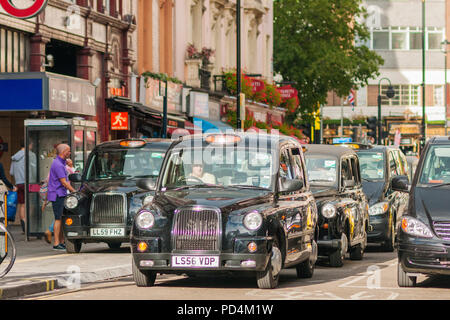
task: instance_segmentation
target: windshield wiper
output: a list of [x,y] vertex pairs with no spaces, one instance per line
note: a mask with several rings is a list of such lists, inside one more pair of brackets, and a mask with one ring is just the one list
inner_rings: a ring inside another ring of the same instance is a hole
[[313,180],[309,180],[309,182],[334,182],[326,179],[311,179]]
[[167,188],[167,190],[181,190],[191,188],[222,188],[224,187],[220,185],[208,184],[198,184],[194,185],[185,185],[177,187],[171,188]]
[[251,185],[230,185],[226,187],[231,187],[246,189],[251,189],[266,190],[270,191],[270,189],[263,187]]
[[375,182],[375,180],[371,179],[369,179],[361,177],[362,180],[369,182]]
[[429,188],[434,188],[443,186],[450,185],[450,181],[449,183],[443,183],[430,186]]

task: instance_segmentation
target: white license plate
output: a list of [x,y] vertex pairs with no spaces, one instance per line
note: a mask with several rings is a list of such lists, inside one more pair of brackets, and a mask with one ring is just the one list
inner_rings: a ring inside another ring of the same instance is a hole
[[91,228],[90,231],[90,235],[93,237],[121,237],[125,236],[125,229],[123,228]]
[[200,268],[209,267],[214,268],[219,267],[219,257],[217,256],[172,256],[172,267],[179,267]]

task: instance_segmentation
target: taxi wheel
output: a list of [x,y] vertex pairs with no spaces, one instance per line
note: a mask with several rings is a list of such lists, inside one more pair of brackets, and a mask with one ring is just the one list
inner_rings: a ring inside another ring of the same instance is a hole
[[81,240],[73,240],[65,239],[66,251],[68,253],[79,253],[81,250],[82,244]]
[[333,252],[329,255],[329,258],[330,266],[335,267],[342,267],[344,263],[345,256],[347,252],[348,241],[347,237],[345,233],[342,233],[341,238],[341,249]]
[[260,289],[272,289],[277,287],[279,279],[279,274],[281,270],[282,262],[282,257],[277,240],[272,243],[272,253],[266,268],[263,272],[257,272],[256,276],[257,280],[257,284]]
[[135,263],[134,258],[133,260],[132,267],[133,279],[138,287],[147,287],[154,286],[154,285],[156,278],[156,272],[147,271],[143,271],[139,270]]
[[393,252],[395,247],[395,227],[393,222],[390,223],[391,226],[389,232],[388,240],[387,238],[382,245],[382,247],[383,251],[388,252]]
[[401,262],[399,260],[397,270],[398,268],[397,277],[398,287],[415,287],[416,285],[417,277],[413,276],[408,276],[408,274],[403,270],[401,266]]
[[305,261],[301,263],[296,267],[297,275],[298,278],[312,278],[312,277],[314,273],[315,264],[317,260],[318,251],[317,244],[315,240],[313,240],[311,244],[312,246],[312,251],[309,258]]
[[361,244],[359,244],[357,245],[351,249],[350,254],[350,259],[353,260],[363,260],[364,250]]

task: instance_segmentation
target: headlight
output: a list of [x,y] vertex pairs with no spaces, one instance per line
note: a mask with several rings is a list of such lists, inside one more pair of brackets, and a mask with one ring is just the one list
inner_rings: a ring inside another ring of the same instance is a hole
[[389,207],[389,203],[387,202],[381,202],[375,204],[369,208],[369,215],[379,215],[383,214],[388,211]]
[[139,212],[137,217],[136,220],[136,225],[141,229],[149,229],[152,227],[153,227],[155,220],[154,216],[151,212],[147,211],[142,211],[140,212]]
[[336,208],[333,204],[329,203],[328,203],[324,205],[321,210],[322,216],[329,219],[334,217],[336,214]]
[[152,202],[154,197],[151,195],[146,196],[143,200],[142,205],[144,205],[144,206]]
[[254,231],[260,228],[262,224],[263,220],[263,219],[260,213],[256,211],[249,212],[251,213],[246,214],[243,220],[243,223],[246,228],[251,231]]
[[69,195],[65,198],[64,203],[65,207],[68,209],[73,209],[77,207],[79,202],[78,197],[77,197],[73,195]]
[[401,228],[407,234],[419,237],[431,238],[434,236],[433,235],[430,229],[422,222],[417,219],[410,217],[404,217],[402,220]]

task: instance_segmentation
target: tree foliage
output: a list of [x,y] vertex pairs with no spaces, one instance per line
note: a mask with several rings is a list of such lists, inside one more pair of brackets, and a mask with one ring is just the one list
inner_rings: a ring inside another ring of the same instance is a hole
[[368,80],[379,76],[378,67],[384,63],[382,58],[365,46],[354,43],[363,43],[369,39],[369,32],[362,21],[366,14],[365,10],[361,5],[361,0],[274,0],[274,70],[282,75],[285,80],[292,81],[299,92],[300,107],[298,109],[302,118],[310,122],[308,115],[317,108],[318,103],[325,104],[328,92],[333,91],[339,96],[347,97],[351,88],[357,89],[368,84]]

